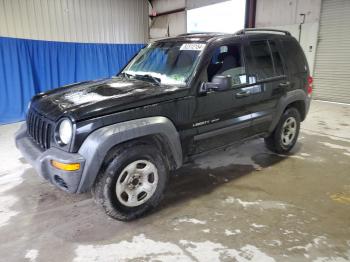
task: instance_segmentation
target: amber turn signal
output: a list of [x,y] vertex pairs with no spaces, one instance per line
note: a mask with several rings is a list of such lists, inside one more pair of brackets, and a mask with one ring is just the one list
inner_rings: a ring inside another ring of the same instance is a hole
[[80,169],[80,163],[71,163],[67,164],[63,163],[53,160],[51,160],[51,165],[56,168],[61,170],[68,171],[75,171]]

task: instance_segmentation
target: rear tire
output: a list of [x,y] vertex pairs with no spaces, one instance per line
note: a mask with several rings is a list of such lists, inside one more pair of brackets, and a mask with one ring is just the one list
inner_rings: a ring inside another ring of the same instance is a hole
[[291,107],[286,110],[281,117],[280,120],[275,129],[266,139],[265,137],[265,143],[268,149],[276,153],[280,154],[284,154],[289,152],[293,148],[296,143],[299,134],[300,126],[301,119],[299,111],[295,108]]
[[115,219],[123,221],[129,221],[137,218],[154,209],[161,202],[168,178],[168,170],[162,157],[159,151],[155,146],[140,144],[132,144],[117,148],[110,153],[107,157],[103,167],[100,172],[92,190],[96,202],[102,205],[108,215]]

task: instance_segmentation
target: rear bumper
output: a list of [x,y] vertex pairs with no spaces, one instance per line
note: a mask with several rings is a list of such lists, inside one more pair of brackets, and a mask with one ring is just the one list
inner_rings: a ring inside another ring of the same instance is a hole
[[[69,153],[61,150],[57,148],[51,148],[47,150],[43,150],[36,144],[32,138],[28,136],[25,123],[17,132],[15,138],[16,142],[16,146],[21,152],[25,159],[33,166],[40,176],[49,181],[53,184],[65,191],[72,193],[76,193],[78,189],[81,179],[84,167],[85,161],[84,157],[77,153]],[[80,163],[80,169],[76,171],[64,171],[56,168],[51,165],[51,160],[55,160],[62,163]]]
[[311,98],[312,100],[311,96],[307,96],[307,97],[305,101],[305,115],[303,120],[305,119],[309,111],[311,103]]

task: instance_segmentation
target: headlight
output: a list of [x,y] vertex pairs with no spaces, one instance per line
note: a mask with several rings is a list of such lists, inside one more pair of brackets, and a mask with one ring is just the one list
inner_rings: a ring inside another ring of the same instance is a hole
[[69,144],[71,141],[73,134],[73,127],[71,121],[68,119],[64,119],[59,125],[59,129],[58,131],[60,142],[65,145]]

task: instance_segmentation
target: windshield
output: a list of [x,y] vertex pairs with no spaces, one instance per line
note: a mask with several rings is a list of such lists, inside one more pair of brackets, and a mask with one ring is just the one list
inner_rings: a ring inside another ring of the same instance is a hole
[[204,43],[182,42],[160,42],[151,44],[141,51],[129,64],[122,72],[125,75],[129,77],[139,78],[143,80],[150,80],[158,84],[185,86],[187,81],[191,75],[199,59],[200,54],[206,45]]

